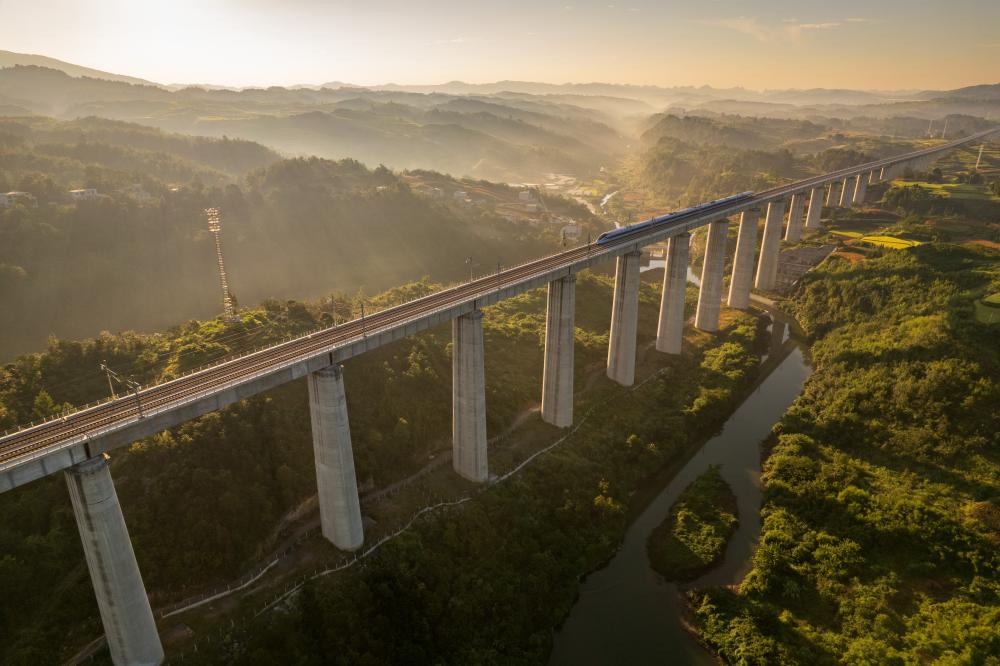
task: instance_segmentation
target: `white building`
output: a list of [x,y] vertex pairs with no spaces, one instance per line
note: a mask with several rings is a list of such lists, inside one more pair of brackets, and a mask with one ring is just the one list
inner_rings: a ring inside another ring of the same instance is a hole
[[94,188],[87,188],[83,189],[69,190],[70,198],[76,201],[85,200],[93,200],[99,198],[99,192]]
[[521,190],[518,195],[519,200],[523,202],[530,202],[534,200],[533,193],[529,190]]
[[453,198],[457,200],[464,200],[468,198],[467,192],[459,190],[454,192]]
[[16,203],[21,203],[28,206],[33,206],[37,205],[36,198],[31,193],[20,191],[10,191],[4,195],[8,201],[8,206],[12,206]]

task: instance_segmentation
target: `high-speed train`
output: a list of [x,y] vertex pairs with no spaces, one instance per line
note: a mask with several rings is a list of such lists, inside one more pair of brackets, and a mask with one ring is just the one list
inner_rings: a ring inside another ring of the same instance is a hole
[[753,196],[753,191],[746,191],[726,197],[640,222],[603,233],[598,237],[596,244],[601,245],[616,239],[669,222],[678,220],[695,214],[707,212]]

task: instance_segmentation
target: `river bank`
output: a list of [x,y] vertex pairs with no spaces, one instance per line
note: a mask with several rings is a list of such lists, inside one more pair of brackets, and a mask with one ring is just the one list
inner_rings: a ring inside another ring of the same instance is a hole
[[649,534],[665,517],[681,492],[710,465],[716,464],[736,495],[741,524],[727,545],[723,562],[690,585],[694,586],[736,583],[746,573],[760,527],[760,443],[801,390],[810,368],[796,338],[788,338],[788,319],[778,311],[772,313],[771,346],[762,363],[758,379],[718,433],[692,449],[688,457],[662,470],[637,490],[632,499],[633,514],[622,545],[610,562],[581,581],[577,602],[556,636],[549,664],[677,663],[712,664],[716,659],[686,630],[678,586],[664,582],[650,567],[645,544]]

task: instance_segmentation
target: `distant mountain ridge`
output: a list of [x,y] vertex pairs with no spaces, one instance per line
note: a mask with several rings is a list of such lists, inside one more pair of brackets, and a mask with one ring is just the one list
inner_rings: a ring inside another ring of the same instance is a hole
[[87,77],[132,84],[152,86],[173,91],[194,88],[210,91],[236,92],[273,89],[292,90],[348,89],[405,92],[424,94],[475,95],[523,94],[539,96],[596,96],[610,98],[638,100],[655,107],[674,105],[692,105],[708,101],[751,102],[803,105],[862,105],[949,98],[989,100],[1000,98],[1000,84],[981,84],[950,90],[863,90],[822,88],[800,89],[795,88],[754,90],[742,87],[716,88],[709,86],[661,86],[596,82],[559,84],[516,80],[505,80],[483,83],[472,83],[456,80],[438,84],[409,84],[387,83],[367,86],[336,80],[316,85],[300,84],[285,86],[257,86],[235,87],[222,84],[173,83],[166,85],[139,78],[102,71],[40,55],[0,51],[0,68],[22,65],[32,65],[61,71],[73,77]]
[[38,66],[61,71],[73,77],[88,77],[133,84],[159,86],[159,84],[139,78],[111,73],[70,63],[46,56],[33,54],[26,54],[0,50],[0,68],[12,67],[17,65],[30,66]]

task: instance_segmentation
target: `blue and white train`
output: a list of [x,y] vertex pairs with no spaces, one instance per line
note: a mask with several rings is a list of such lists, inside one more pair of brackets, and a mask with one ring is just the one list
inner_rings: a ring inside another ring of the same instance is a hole
[[655,227],[665,223],[678,220],[696,214],[702,213],[740,201],[753,196],[753,191],[746,191],[685,209],[606,232],[598,237],[596,244],[601,245],[622,237]]

